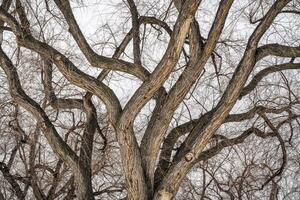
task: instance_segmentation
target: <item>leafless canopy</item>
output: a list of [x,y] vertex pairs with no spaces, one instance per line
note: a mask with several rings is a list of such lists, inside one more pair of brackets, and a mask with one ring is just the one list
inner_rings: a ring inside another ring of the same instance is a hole
[[111,1],[90,0],[1,0],[0,13],[0,168],[0,199],[128,199],[132,200],[205,199],[294,199],[300,196],[299,174],[300,128],[299,118],[300,114],[300,0],[222,0],[218,1],[198,0],[118,0]]

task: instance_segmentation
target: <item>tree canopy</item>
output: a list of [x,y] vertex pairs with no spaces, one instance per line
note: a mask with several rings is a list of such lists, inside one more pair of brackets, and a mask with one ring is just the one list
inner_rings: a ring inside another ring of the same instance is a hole
[[222,0],[218,1],[196,0],[116,0],[112,1],[106,0],[1,0],[0,12],[0,199],[126,199],[130,200],[209,199],[297,199],[300,195],[299,174],[300,130],[300,0]]

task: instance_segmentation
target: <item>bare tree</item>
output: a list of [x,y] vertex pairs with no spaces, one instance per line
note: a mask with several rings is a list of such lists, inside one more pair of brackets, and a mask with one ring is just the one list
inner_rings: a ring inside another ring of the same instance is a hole
[[299,184],[292,181],[299,178],[299,167],[300,101],[299,25],[300,2],[296,0],[253,1],[242,1],[224,0],[216,1],[186,0],[162,1],[98,1],[38,0],[2,0],[0,10],[0,33],[1,37],[0,60],[1,71],[0,104],[1,163],[0,199],[163,199],[291,199],[300,195]]

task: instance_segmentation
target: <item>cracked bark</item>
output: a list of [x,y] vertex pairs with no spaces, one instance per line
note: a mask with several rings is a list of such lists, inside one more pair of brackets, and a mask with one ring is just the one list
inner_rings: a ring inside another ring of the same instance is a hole
[[[236,101],[252,92],[261,80],[272,73],[293,69],[299,69],[299,63],[286,63],[272,66],[258,72],[248,84],[244,86],[255,64],[268,56],[291,57],[300,57],[300,48],[276,44],[269,44],[258,47],[259,41],[276,16],[289,1],[285,0],[276,1],[267,13],[260,21],[250,38],[242,59],[236,69],[226,90],[217,106],[198,119],[190,121],[175,128],[165,137],[174,112],[201,74],[208,59],[212,56],[223,29],[225,21],[233,1],[221,1],[214,21],[209,33],[207,40],[203,39],[200,33],[199,25],[194,16],[201,1],[193,0],[175,1],[175,5],[180,12],[173,30],[165,22],[153,17],[139,15],[134,0],[128,0],[131,13],[132,28],[125,37],[112,58],[105,57],[94,51],[87,41],[75,19],[69,1],[55,0],[56,5],[64,16],[69,27],[69,31],[83,54],[87,59],[92,67],[104,69],[97,78],[92,77],[81,71],[64,55],[51,46],[38,40],[31,35],[29,22],[20,1],[16,0],[18,20],[4,9],[5,3],[0,9],[1,27],[6,23],[9,27],[1,28],[1,33],[5,30],[14,32],[18,44],[39,54],[45,61],[45,78],[44,82],[45,92],[49,104],[56,109],[79,109],[86,113],[85,129],[82,138],[82,144],[79,157],[72,150],[60,137],[43,109],[24,92],[18,79],[18,75],[12,63],[1,49],[1,66],[4,70],[9,81],[11,96],[41,122],[41,128],[53,150],[59,155],[62,160],[72,166],[75,173],[74,180],[78,183],[79,199],[94,199],[91,181],[91,165],[94,134],[99,127],[97,121],[97,114],[91,98],[94,94],[103,101],[108,111],[110,123],[116,131],[121,154],[128,194],[128,199],[172,199],[176,194],[180,184],[187,173],[195,163],[212,157],[225,148],[242,142],[248,137],[253,134],[259,137],[274,137],[274,133],[262,134],[259,129],[254,128],[247,130],[237,137],[229,139],[225,138],[214,147],[204,151],[204,148],[214,136],[215,131],[224,123],[252,118],[258,113],[279,113],[287,110],[260,107],[256,107],[245,113],[232,115],[228,114]],[[140,24],[154,24],[163,28],[170,36],[169,45],[162,59],[153,72],[149,72],[142,66],[139,33]],[[112,90],[106,85],[102,81],[110,71],[121,71],[135,76],[143,82],[122,110],[118,99]],[[87,91],[82,99],[66,99],[56,97],[52,84],[52,65],[56,65],[61,73],[73,84]],[[156,105],[142,141],[141,147],[138,145],[133,128],[133,122],[140,111],[150,99],[156,99]],[[188,64],[177,81],[168,93],[162,86],[170,75],[180,57],[184,43],[190,46]],[[132,39],[133,41],[133,63],[118,58]],[[189,132],[187,137],[172,160],[171,154],[174,145],[179,137]],[[48,194],[47,198],[54,198],[55,183],[52,190]],[[71,186],[67,199],[73,195],[74,190]],[[276,127],[269,123],[270,128],[275,132]],[[42,192],[38,198],[44,198]]]

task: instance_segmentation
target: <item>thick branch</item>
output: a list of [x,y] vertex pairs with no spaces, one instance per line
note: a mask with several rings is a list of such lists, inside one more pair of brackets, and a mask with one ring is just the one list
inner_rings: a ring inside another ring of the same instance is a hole
[[0,170],[2,173],[4,177],[9,183],[11,185],[12,189],[15,193],[15,194],[19,200],[21,200],[25,199],[25,195],[21,189],[19,184],[17,183],[15,179],[10,173],[8,168],[5,163],[1,162],[0,163]]
[[[66,163],[72,167],[74,173],[80,173],[77,177],[78,184],[81,185],[84,196],[86,196],[87,192],[91,193],[91,191],[88,191],[89,182],[84,166],[76,154],[69,146],[60,136],[53,125],[43,109],[32,99],[25,93],[21,86],[17,72],[11,61],[3,51],[0,47],[0,56],[1,66],[5,73],[9,82],[9,86],[11,95],[14,100],[20,105],[32,114],[40,123],[41,128],[49,144],[54,152]],[[93,199],[92,195],[91,198],[88,199]],[[80,198],[84,199],[83,196]]]
[[104,84],[95,78],[88,75],[78,69],[69,59],[52,47],[45,43],[39,41],[32,37],[28,32],[24,32],[16,20],[9,14],[4,10],[0,8],[0,19],[7,22],[12,29],[14,33],[17,37],[18,44],[34,51],[38,53],[43,57],[49,59],[54,62],[62,74],[72,83],[96,95],[104,102],[107,107],[111,120],[114,121],[117,119],[122,109],[120,104],[116,96],[112,90]]
[[[171,120],[174,112],[183,99],[199,76],[203,69],[209,57],[213,51],[224,26],[226,18],[230,8],[233,1],[222,1],[217,12],[215,20],[209,34],[208,40],[204,47],[199,59],[198,58],[198,54],[200,50],[200,45],[191,45],[192,55],[188,65],[178,80],[175,84],[171,89],[164,102],[160,105],[160,109],[156,110],[153,114],[142,141],[141,149],[145,163],[144,165],[148,167],[147,173],[153,183],[154,178],[154,174],[157,158],[159,154],[159,150],[165,134]],[[194,42],[199,44],[200,36],[199,29],[195,20],[192,27],[191,25],[191,29],[190,40]]]
[[52,62],[49,60],[44,59],[43,62],[44,78],[43,82],[45,93],[46,98],[52,107],[56,109],[78,109],[82,110],[83,108],[83,101],[80,99],[71,99],[57,98],[55,94],[54,89],[52,86],[52,72],[53,68],[52,66]]
[[132,17],[131,16],[132,21],[133,33],[133,49],[134,59],[134,63],[141,66],[141,55],[140,44],[139,27],[139,16],[136,5],[135,6],[134,0],[127,0],[128,4],[129,4],[130,10]]
[[1,66],[7,76],[9,83],[10,91],[11,95],[17,103],[18,103],[36,117],[40,121],[42,125],[43,131],[49,143],[54,151],[63,159],[69,163],[75,164],[79,160],[77,156],[69,146],[64,142],[55,129],[53,125],[46,114],[40,106],[28,96],[26,94],[23,90],[20,83],[17,72],[11,61],[3,51],[0,47],[0,54]]
[[175,27],[172,33],[169,44],[165,53],[162,59],[154,71],[150,76],[138,89],[126,105],[124,111],[120,120],[120,125],[125,127],[132,123],[138,113],[142,107],[146,104],[148,100],[152,98],[168,77],[172,70],[176,64],[179,58],[183,44],[191,22],[200,2],[197,0],[187,0],[182,8],[178,18],[176,22]]
[[203,127],[198,124],[187,138],[182,149],[174,163],[170,168],[159,187],[159,188],[155,198],[160,199],[160,193],[162,194],[169,193],[170,197],[177,191],[182,179],[184,178],[193,165],[190,159],[185,158],[186,155],[192,155],[192,158],[198,157],[214,133],[220,126],[223,122],[236,102],[243,87],[255,63],[255,55],[257,46],[260,39],[271,24],[279,12],[288,4],[290,0],[279,0],[274,3],[250,37],[247,46],[245,53],[221,99],[217,106],[216,106],[208,124]]
[[110,58],[99,55],[91,48],[83,34],[73,14],[69,1],[55,0],[55,2],[58,7],[63,14],[69,26],[69,31],[72,35],[81,50],[91,65],[95,67],[108,69],[121,71],[124,72],[135,75],[137,77],[143,80],[147,77],[148,71],[138,64],[134,64],[118,59],[114,58]]
[[[213,112],[208,112],[202,116],[198,119],[195,119],[180,125],[172,129],[164,141],[161,151],[159,162],[157,169],[155,173],[156,183],[159,183],[167,171],[171,163],[171,156],[173,149],[175,145],[178,140],[178,138],[192,131],[197,124],[201,124],[203,126],[208,123]],[[258,113],[269,113],[278,114],[284,112],[289,112],[290,106],[281,108],[269,108],[261,106],[257,106],[248,111],[244,113],[236,114],[232,114],[228,115],[224,122],[224,123],[235,122],[239,122],[253,118]]]
[[241,98],[244,96],[248,94],[255,89],[255,88],[262,79],[272,73],[274,73],[280,71],[292,69],[300,69],[300,63],[284,63],[286,64],[275,65],[264,69],[257,73],[252,79],[247,86],[245,86],[240,94],[239,98]]
[[256,60],[258,61],[265,57],[269,56],[288,57],[300,57],[300,47],[294,47],[277,44],[266,44],[268,45],[264,45],[258,48],[257,51]]

